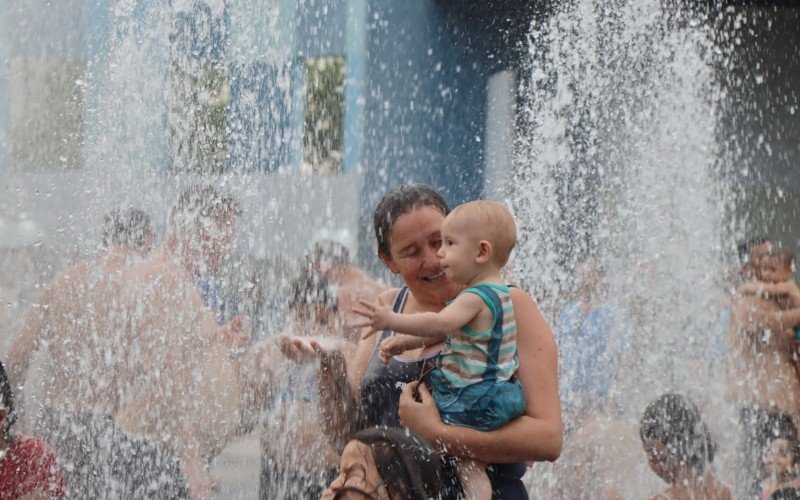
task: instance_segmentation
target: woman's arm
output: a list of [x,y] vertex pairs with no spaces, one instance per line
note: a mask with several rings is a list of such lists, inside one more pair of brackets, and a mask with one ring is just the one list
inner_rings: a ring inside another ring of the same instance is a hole
[[557,375],[557,349],[552,331],[529,295],[518,289],[512,289],[512,298],[517,326],[517,341],[520,364],[516,375],[523,387],[526,400],[526,411],[524,415],[496,430],[487,432],[442,423],[434,401],[424,386],[418,387],[422,402],[415,401],[413,391],[416,384],[410,384],[405,387],[400,400],[400,417],[403,425],[427,438],[438,450],[460,456],[473,457],[486,463],[504,463],[526,461],[553,461],[560,455],[563,442],[563,429]]

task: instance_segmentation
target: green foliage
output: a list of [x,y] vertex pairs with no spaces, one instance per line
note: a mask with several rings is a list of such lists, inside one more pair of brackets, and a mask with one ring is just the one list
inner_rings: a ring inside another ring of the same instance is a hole
[[329,174],[341,172],[343,155],[344,93],[344,82],[345,62],[342,56],[307,59],[306,102],[305,108],[303,170],[310,173]]

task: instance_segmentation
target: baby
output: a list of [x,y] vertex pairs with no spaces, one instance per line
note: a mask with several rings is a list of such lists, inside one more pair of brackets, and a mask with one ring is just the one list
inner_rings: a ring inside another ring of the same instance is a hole
[[746,295],[762,295],[776,302],[781,310],[792,308],[792,295],[797,295],[797,290],[792,281],[795,268],[794,254],[789,249],[776,249],[761,257],[757,263],[758,281],[750,281],[739,286],[739,292]]
[[[437,368],[431,373],[433,395],[444,423],[488,431],[496,429],[524,413],[525,401],[522,386],[514,376],[518,363],[516,343],[516,326],[509,288],[504,284],[501,273],[516,242],[516,230],[513,217],[503,205],[488,201],[476,201],[460,205],[444,219],[441,226],[442,244],[439,253],[446,277],[467,287],[439,313],[403,314],[394,313],[391,308],[378,306],[362,301],[354,311],[368,319],[364,324],[372,329],[365,336],[388,329],[399,333],[381,342],[379,349],[380,358],[384,361],[407,350],[444,341]],[[487,499],[491,498],[491,488],[484,464],[473,461],[461,461],[458,465],[459,476],[469,498]]]

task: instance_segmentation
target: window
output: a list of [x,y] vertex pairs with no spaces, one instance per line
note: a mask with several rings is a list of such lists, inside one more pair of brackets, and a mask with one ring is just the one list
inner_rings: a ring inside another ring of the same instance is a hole
[[323,174],[336,174],[342,172],[343,152],[344,99],[344,77],[345,65],[344,58],[340,56],[323,57],[306,59],[306,88],[302,171],[306,173]]
[[228,73],[225,63],[220,61],[194,61],[173,65],[171,85],[172,105],[169,116],[169,131],[171,155],[170,169],[174,172],[205,173],[223,173],[226,168],[226,140],[227,110],[229,95]]

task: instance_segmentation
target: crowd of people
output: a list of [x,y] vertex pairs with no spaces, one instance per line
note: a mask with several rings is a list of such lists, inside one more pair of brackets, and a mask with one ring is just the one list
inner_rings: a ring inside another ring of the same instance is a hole
[[[596,268],[581,269],[576,300],[565,307],[554,334],[531,295],[504,282],[502,272],[517,236],[513,218],[501,204],[476,201],[451,210],[440,193],[426,185],[401,185],[382,197],[373,217],[378,256],[403,285],[389,290],[353,265],[347,246],[332,240],[320,240],[306,253],[285,297],[285,332],[257,342],[247,332],[248,317],[221,315],[225,300],[213,278],[230,253],[240,207],[234,198],[204,184],[187,188],[171,209],[167,231],[156,246],[148,215],[136,209],[112,211],[104,222],[102,254],[62,271],[33,305],[6,358],[1,376],[0,497],[36,497],[209,498],[216,485],[208,464],[235,436],[251,429],[258,415],[262,421],[261,498],[529,498],[523,478],[531,463],[559,459],[565,436],[588,432],[593,405],[607,397],[612,375],[632,331],[628,319],[610,300],[603,300]],[[800,322],[800,290],[793,280],[793,255],[783,246],[760,238],[741,246],[742,279],[729,313],[730,399],[740,410],[743,437],[738,491],[749,497],[792,498],[800,485],[797,422],[800,399],[795,329]],[[638,437],[652,471],[669,485],[658,498],[732,498],[731,489],[715,477],[712,465],[718,447],[696,404],[682,394],[669,393],[642,409]],[[34,439],[14,432],[15,408],[24,403],[30,361],[39,349],[50,357],[42,373],[44,392],[32,414]],[[580,403],[562,421],[562,395]],[[559,392],[559,364],[574,374]],[[612,488],[589,496],[620,497]]]

